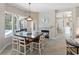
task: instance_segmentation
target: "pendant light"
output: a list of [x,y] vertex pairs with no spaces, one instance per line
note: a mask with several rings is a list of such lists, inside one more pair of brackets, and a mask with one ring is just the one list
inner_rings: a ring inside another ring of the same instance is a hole
[[25,19],[28,21],[32,21],[33,20],[31,16],[31,12],[30,7],[31,3],[29,3],[29,16]]

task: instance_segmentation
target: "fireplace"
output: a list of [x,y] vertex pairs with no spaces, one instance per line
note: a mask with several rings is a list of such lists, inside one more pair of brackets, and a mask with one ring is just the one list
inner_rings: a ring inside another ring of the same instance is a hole
[[42,31],[45,35],[45,38],[49,38],[49,30],[41,30],[41,33]]

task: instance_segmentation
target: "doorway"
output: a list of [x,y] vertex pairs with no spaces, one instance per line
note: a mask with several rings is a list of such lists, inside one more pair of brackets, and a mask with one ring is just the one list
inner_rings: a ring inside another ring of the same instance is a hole
[[72,19],[72,11],[71,10],[67,10],[65,11],[56,11],[56,23],[55,21],[56,25],[56,36],[58,36],[60,34],[64,34],[66,38],[71,38],[72,36],[73,28],[73,26],[72,22],[73,24]]

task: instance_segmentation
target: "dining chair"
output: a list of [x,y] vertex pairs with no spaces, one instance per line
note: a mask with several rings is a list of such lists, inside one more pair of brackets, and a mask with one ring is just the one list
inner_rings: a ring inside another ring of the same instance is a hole
[[42,52],[43,48],[44,50],[44,46],[45,40],[44,42],[45,38],[42,34],[42,36],[39,37],[41,38],[36,39],[39,41],[33,41],[33,49],[38,50],[38,51],[41,56]]
[[31,51],[31,41],[29,41],[29,38],[26,38],[18,37],[19,41],[19,54],[21,54],[25,55],[29,52]]
[[18,42],[18,37],[17,36],[13,36],[12,41],[12,53],[14,51],[18,53],[19,51],[18,45],[19,47]]
[[[67,55],[78,55],[79,53],[78,49],[79,51],[79,46],[76,42],[74,43],[67,40],[66,39],[66,43],[67,47],[66,45]],[[72,41],[72,40],[71,39],[71,41]]]
[[43,36],[40,36],[40,40],[39,41],[41,42],[41,46],[43,50],[45,47],[45,35],[41,35]]
[[20,31],[27,31],[26,27],[25,29],[20,29]]

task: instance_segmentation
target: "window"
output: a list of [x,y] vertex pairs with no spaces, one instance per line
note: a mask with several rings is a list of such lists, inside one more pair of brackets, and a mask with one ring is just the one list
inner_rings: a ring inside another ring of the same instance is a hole
[[26,28],[26,23],[27,23],[24,18],[25,17],[19,16],[14,16],[13,18],[14,24],[13,22],[14,26],[13,28],[14,30],[15,31]]
[[15,33],[17,31],[21,29],[25,29],[27,27],[26,24],[27,23],[24,17],[18,15],[12,14],[14,13],[5,12],[5,35],[7,35],[11,33]]
[[17,21],[17,17],[15,16],[13,17],[14,23],[13,21],[14,25],[13,30],[16,30],[17,28],[17,23],[16,25]]
[[26,29],[27,27],[27,22],[24,17],[19,17],[19,28],[22,29]]
[[11,35],[12,31],[12,14],[5,12],[5,38],[9,37]]
[[7,32],[11,30],[12,30],[12,15],[7,13],[5,13],[5,32]]

